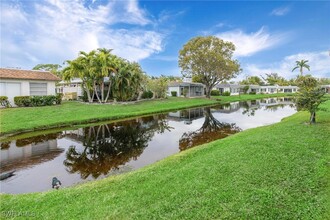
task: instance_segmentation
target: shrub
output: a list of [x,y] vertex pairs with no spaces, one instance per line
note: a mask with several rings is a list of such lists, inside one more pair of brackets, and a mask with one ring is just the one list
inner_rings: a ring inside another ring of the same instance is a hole
[[255,91],[251,91],[250,93],[249,91],[249,94],[254,95],[257,93]]
[[149,99],[153,97],[153,92],[149,90],[148,91],[144,91],[142,95],[142,99]]
[[15,105],[17,105],[19,107],[26,107],[30,106],[31,103],[30,96],[16,96],[15,98],[14,96],[14,101]]
[[55,102],[57,105],[60,105],[62,101],[63,95],[62,93],[59,93],[56,95]]
[[31,107],[44,106],[48,106],[61,103],[61,95],[57,96],[51,95],[47,96],[18,96],[14,97],[14,103],[19,107]]
[[178,96],[177,95],[177,91],[171,91],[171,95],[174,97]]
[[9,104],[8,97],[6,96],[0,96],[0,101],[1,105],[7,107],[11,107],[10,102]]
[[218,90],[212,90],[211,92],[211,96],[219,96],[220,95],[220,91]]
[[223,92],[222,96],[223,95],[224,96],[230,96],[231,93],[229,91]]
[[245,86],[244,86],[242,90],[243,90],[244,94],[246,94],[249,89],[249,86],[247,85]]

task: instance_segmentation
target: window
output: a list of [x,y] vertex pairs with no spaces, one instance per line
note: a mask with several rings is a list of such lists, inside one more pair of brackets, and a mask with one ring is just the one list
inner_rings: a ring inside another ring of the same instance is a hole
[[47,95],[47,83],[30,83],[30,95],[33,96],[38,96]]

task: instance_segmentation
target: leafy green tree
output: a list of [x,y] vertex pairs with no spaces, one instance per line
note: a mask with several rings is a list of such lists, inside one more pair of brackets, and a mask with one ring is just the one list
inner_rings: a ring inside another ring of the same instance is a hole
[[301,76],[299,81],[298,83],[299,89],[296,102],[298,110],[306,110],[310,112],[310,122],[311,124],[316,122],[316,111],[320,109],[319,106],[321,103],[325,101],[324,96],[325,92],[318,86],[318,83],[316,79],[310,76]]
[[261,78],[257,76],[248,76],[248,77],[240,82],[240,84],[245,85],[264,85],[264,83],[262,79],[263,78]]
[[206,37],[195,37],[188,41],[179,52],[179,66],[181,67],[183,76],[186,77],[192,77],[197,76],[206,87],[206,97],[210,98],[210,94],[213,87],[219,83],[224,80],[228,80],[236,76],[240,71],[240,66],[237,60],[233,60],[232,58],[235,47],[233,43],[223,41],[223,40],[213,36],[208,36]]
[[269,85],[278,85],[282,86],[289,85],[289,83],[285,78],[278,75],[278,73],[274,73],[266,74],[268,73],[264,74],[267,76],[263,77],[262,77],[265,82]]
[[310,70],[310,66],[307,64],[308,60],[303,60],[303,59],[300,61],[296,61],[296,65],[292,70],[292,72],[297,69],[299,69],[301,77],[303,74],[303,70],[304,68],[308,69],[309,72]]
[[153,94],[153,99],[158,98],[166,98],[167,89],[168,83],[168,79],[165,77],[162,76],[158,78],[150,79],[148,81],[148,88]]
[[58,64],[39,64],[34,67],[33,66],[33,70],[39,70],[48,71],[57,76],[60,78],[62,78],[62,72],[61,70],[62,66]]

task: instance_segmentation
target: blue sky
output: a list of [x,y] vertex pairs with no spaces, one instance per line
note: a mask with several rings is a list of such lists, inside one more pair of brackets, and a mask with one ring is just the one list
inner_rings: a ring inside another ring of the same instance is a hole
[[287,78],[291,78],[298,74],[291,72],[296,60],[307,59],[311,67],[311,73],[317,77],[330,77],[330,1],[170,1],[129,1],[87,0],[83,1],[55,0],[1,1],[1,67],[18,67],[24,69],[30,69],[38,63],[51,63],[62,64],[65,60],[74,59],[80,50],[87,51],[101,47],[112,48],[113,53],[132,61],[138,61],[147,74],[157,76],[161,74],[181,76],[178,64],[178,52],[187,41],[196,36],[214,35],[236,44],[235,58],[239,60],[243,71],[237,79],[241,79],[249,75],[260,75],[266,73],[276,72]]

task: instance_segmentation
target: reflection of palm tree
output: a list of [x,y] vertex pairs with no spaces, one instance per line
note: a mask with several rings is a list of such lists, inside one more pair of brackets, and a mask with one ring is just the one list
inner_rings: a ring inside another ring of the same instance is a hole
[[220,122],[213,116],[209,107],[205,107],[207,108],[204,108],[204,115],[205,119],[203,124],[201,128],[194,132],[188,132],[184,133],[179,141],[179,147],[181,151],[185,150],[192,147],[218,139],[224,138],[232,134],[239,132],[241,129],[234,124],[232,124]]
[[163,116],[152,116],[150,117],[123,122],[107,125],[102,125],[93,127],[85,128],[83,140],[84,150],[80,152],[75,146],[71,146],[67,152],[66,159],[64,163],[70,173],[80,172],[81,178],[85,179],[90,175],[97,179],[101,174],[106,175],[110,170],[119,169],[120,166],[125,164],[132,159],[136,160],[144,151],[155,132],[163,132],[170,129]]

